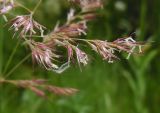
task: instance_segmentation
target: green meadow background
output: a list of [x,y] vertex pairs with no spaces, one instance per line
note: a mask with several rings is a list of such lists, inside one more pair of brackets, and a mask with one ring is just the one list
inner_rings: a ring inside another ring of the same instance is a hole
[[[88,66],[82,68],[81,72],[78,65],[74,65],[62,74],[56,74],[56,73],[47,71],[38,66],[33,66],[31,58],[17,68],[7,79],[14,80],[26,79],[43,78],[48,79],[50,84],[65,87],[72,87],[80,90],[78,93],[72,96],[63,96],[49,95],[49,99],[44,99],[39,97],[29,90],[25,90],[8,84],[0,84],[0,113],[160,113],[160,64],[159,60],[160,56],[160,0],[104,0],[105,4],[104,9],[98,11],[99,16],[93,21],[88,23],[89,28],[87,37],[83,36],[82,38],[93,39],[100,39],[112,41],[120,37],[126,36],[136,31],[136,40],[146,42],[145,50],[144,54],[138,55],[134,55],[128,60],[126,60],[126,54],[120,54],[121,60],[111,64],[104,61],[97,55],[87,49],[88,52],[91,53],[91,61]],[[57,21],[60,21],[62,25],[65,21],[67,13],[71,5],[65,0],[43,0],[43,2],[35,14],[35,20],[48,27],[50,31],[53,29]],[[4,21],[1,16],[0,25],[0,76],[3,77],[2,73],[11,54],[18,42],[17,38],[12,39],[13,32],[8,32],[9,26],[3,27]],[[8,68],[8,72],[20,62],[30,51],[21,43],[17,48],[16,52]],[[25,4],[28,8],[33,9],[33,8],[39,0],[18,0],[23,4]],[[23,10],[18,8],[11,12],[14,14],[28,14]]]

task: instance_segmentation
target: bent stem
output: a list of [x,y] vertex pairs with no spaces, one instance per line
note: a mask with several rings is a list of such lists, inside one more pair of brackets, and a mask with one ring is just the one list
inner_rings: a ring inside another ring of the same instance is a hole
[[30,53],[29,55],[28,55],[25,57],[13,68],[6,74],[5,78],[9,77],[16,69],[28,59],[31,55]]
[[20,43],[20,40],[19,40],[16,45],[9,58],[9,60],[8,60],[4,70],[3,74],[5,74],[10,64],[11,63],[14,56]]

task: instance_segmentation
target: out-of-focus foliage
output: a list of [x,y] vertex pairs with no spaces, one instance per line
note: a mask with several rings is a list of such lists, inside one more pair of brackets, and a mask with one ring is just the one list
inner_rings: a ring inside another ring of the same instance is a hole
[[[98,38],[111,41],[117,38],[125,36],[133,32],[137,32],[136,40],[147,42],[145,54],[139,55],[134,55],[128,60],[125,59],[125,55],[122,55],[122,60],[114,63],[115,64],[109,64],[101,60],[97,55],[93,54],[91,58],[91,64],[83,68],[81,72],[78,66],[74,66],[59,76],[53,72],[49,72],[37,66],[33,66],[31,59],[26,62],[22,65],[7,78],[10,79],[21,79],[44,78],[48,79],[50,83],[59,86],[73,87],[81,90],[75,95],[70,97],[54,96],[52,95],[47,99],[40,98],[30,91],[15,87],[8,84],[0,85],[0,113],[159,113],[160,111],[159,107],[160,101],[160,89],[159,85],[160,79],[160,66],[159,62],[160,50],[160,15],[159,10],[160,4],[160,0],[104,0],[105,4],[103,10],[99,10],[99,17],[94,21],[89,23],[89,30],[88,36],[83,38],[96,39]],[[66,0],[43,0],[43,2],[37,12],[36,11],[35,19],[47,27],[52,30],[57,21],[64,22],[66,18],[70,5]],[[16,38],[12,40],[12,33],[8,33],[7,27],[2,27],[4,22],[1,18],[0,23],[0,72],[4,67],[13,49],[17,42]],[[10,70],[29,53],[25,46],[19,46],[15,56],[9,67]],[[19,0],[29,8],[33,8],[37,1],[38,0],[27,0],[23,1]],[[21,10],[17,9],[12,12],[18,14],[23,14]]]

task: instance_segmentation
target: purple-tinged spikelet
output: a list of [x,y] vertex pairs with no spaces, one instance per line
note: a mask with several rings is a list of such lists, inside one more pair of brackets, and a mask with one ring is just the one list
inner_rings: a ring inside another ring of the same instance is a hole
[[34,20],[33,19],[32,15],[20,15],[22,16],[18,16],[12,20],[11,21],[12,25],[9,30],[10,30],[14,29],[15,33],[21,30],[20,35],[23,37],[29,33],[30,36],[33,36],[31,35],[36,34],[36,30],[40,31],[42,37],[43,35],[43,34],[45,27],[40,24]]
[[53,51],[46,45],[42,43],[39,43],[33,42],[33,45],[31,47],[32,52],[32,56],[33,60],[38,62],[38,64],[42,65],[48,70],[58,69],[58,66],[52,62],[56,59],[54,58],[58,58],[59,56],[53,53]]

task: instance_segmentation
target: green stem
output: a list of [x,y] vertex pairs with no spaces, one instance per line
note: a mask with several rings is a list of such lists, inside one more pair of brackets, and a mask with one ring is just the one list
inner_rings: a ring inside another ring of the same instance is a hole
[[[3,52],[4,38],[4,31],[2,25],[3,27],[3,18],[0,18],[0,77],[1,81],[3,77],[2,71],[3,67]],[[3,91],[3,86],[4,85],[0,84],[0,92],[1,90],[0,97],[0,112],[3,112],[3,98],[4,100],[3,95],[4,89]]]
[[[44,36],[33,35],[31,36],[37,38],[41,38],[46,37]],[[25,35],[25,37],[30,37],[30,35]]]
[[32,16],[33,15],[40,5],[42,1],[43,0],[39,0],[38,4],[36,5],[32,12]]
[[2,74],[3,62],[3,44],[4,44],[3,40],[4,36],[4,32],[2,27],[3,25],[2,26],[3,22],[3,20],[4,19],[0,18],[0,76]]
[[146,32],[146,20],[147,16],[146,18],[147,14],[146,16],[147,10],[147,4],[146,0],[142,0],[141,3],[142,4],[141,7],[141,11],[140,16],[141,14],[140,21],[140,29],[141,33],[140,36],[140,40],[143,40],[145,36]]
[[3,74],[5,74],[10,64],[11,63],[14,56],[20,43],[20,40],[19,40],[16,45],[9,58],[9,60],[8,60],[4,70]]
[[30,54],[28,55],[24,58],[15,66],[13,67],[15,68],[13,68],[6,74],[6,78],[10,76],[20,65],[21,67],[21,63],[22,64],[32,55]]
[[30,13],[33,12],[31,10],[26,7],[22,4],[18,2],[16,2],[16,5],[26,10]]

